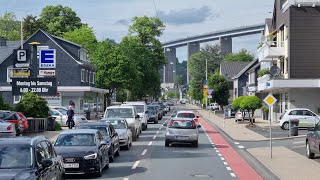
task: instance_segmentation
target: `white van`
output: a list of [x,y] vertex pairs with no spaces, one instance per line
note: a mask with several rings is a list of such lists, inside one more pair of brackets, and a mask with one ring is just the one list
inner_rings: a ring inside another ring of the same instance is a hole
[[124,106],[132,106],[136,107],[137,112],[140,117],[140,120],[142,124],[142,130],[146,130],[147,128],[147,123],[149,118],[147,112],[147,104],[144,102],[138,101],[140,102],[125,102],[125,103],[121,105]]
[[136,141],[137,137],[138,139],[140,134],[141,134],[142,128],[141,124],[140,117],[137,113],[136,107],[132,106],[110,106],[109,108],[108,106],[104,114],[104,118],[125,118],[127,122],[132,133],[132,137],[133,141]]

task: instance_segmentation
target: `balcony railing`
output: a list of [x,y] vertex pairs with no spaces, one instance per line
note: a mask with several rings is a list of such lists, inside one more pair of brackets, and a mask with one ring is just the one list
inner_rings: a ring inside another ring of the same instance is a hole
[[282,7],[282,11],[285,12],[290,6],[305,7],[305,6],[309,7],[313,7],[320,6],[320,0],[287,0],[287,1],[283,3]]
[[264,62],[273,60],[271,59],[273,58],[278,58],[280,56],[284,56],[285,54],[284,42],[270,41],[266,41],[258,50],[259,62]]

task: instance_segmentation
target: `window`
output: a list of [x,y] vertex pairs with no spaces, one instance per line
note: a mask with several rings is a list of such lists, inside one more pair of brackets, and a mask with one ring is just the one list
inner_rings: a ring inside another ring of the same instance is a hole
[[84,82],[85,80],[85,70],[83,68],[81,71],[81,82]]
[[281,58],[280,61],[280,66],[282,75],[285,71],[285,67],[284,58]]
[[85,73],[86,78],[85,76],[86,82],[88,82],[89,71],[87,70],[86,70],[86,75]]
[[315,127],[314,130],[316,131],[320,131],[320,122],[318,122]]
[[10,82],[8,83],[12,82],[11,76],[12,78],[13,75],[13,68],[12,70],[13,66],[8,66],[7,69],[7,82]]
[[289,115],[298,115],[298,111],[296,110],[294,110],[290,112]]
[[81,49],[80,51],[79,49],[79,59],[83,61],[87,61],[87,53],[85,49]]
[[96,77],[96,73],[94,72],[93,71],[92,84],[95,84]]
[[46,158],[46,153],[44,149],[40,143],[39,142],[36,146],[36,160],[39,166],[40,164],[41,166],[41,161]]
[[92,72],[90,70],[89,75],[89,83],[93,82],[92,81]]

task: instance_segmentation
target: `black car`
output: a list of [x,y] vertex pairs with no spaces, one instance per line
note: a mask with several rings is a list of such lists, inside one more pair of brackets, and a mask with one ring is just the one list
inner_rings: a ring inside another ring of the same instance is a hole
[[107,142],[103,138],[99,130],[89,129],[75,129],[73,130],[68,130],[61,133],[58,137],[54,145],[57,154],[63,157],[65,172],[67,175],[72,174],[93,174],[99,177],[102,175],[104,168],[109,169],[109,160],[108,155],[109,147]]
[[156,108],[157,107],[153,105],[149,105],[147,106],[148,118],[149,116],[148,122],[152,122],[156,124],[158,123],[158,119],[159,119],[158,113]]
[[308,133],[306,137],[306,154],[309,159],[313,159],[317,153],[317,155],[320,155],[320,133],[319,135],[320,129],[320,122],[319,122],[314,126],[316,127],[309,127],[308,129]]
[[82,123],[76,128],[81,129],[95,129],[99,130],[102,135],[104,139],[109,145],[110,146],[109,151],[109,158],[110,162],[113,162],[115,156],[119,156],[120,154],[120,146],[118,133],[115,130],[112,125],[108,123],[99,122],[97,123]]
[[65,179],[65,172],[62,161],[62,157],[57,155],[52,145],[49,140],[42,136],[39,136],[31,138],[24,137],[12,138],[0,138],[0,179],[19,179],[23,180],[46,179],[53,179],[60,180]]

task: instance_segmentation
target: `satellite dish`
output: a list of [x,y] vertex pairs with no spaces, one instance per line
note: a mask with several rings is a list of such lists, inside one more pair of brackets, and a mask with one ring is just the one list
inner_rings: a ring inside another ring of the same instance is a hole
[[279,75],[281,70],[280,69],[278,66],[275,65],[271,67],[270,70],[270,74],[274,76],[278,76]]

